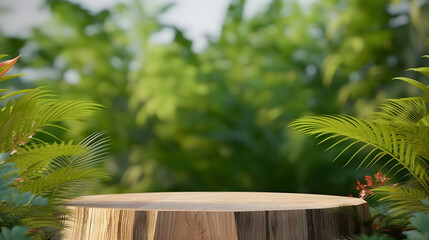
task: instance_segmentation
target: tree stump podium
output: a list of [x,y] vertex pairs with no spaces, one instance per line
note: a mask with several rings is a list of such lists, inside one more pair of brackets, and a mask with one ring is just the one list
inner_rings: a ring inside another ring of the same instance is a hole
[[[66,204],[74,213],[72,217],[66,221],[68,227],[64,231],[64,238],[72,240],[123,240],[127,239],[156,240],[236,240],[280,240],[323,239],[330,240],[351,234],[360,233],[359,218],[366,220],[370,217],[367,203],[363,200],[357,198],[323,195],[276,193],[235,192],[174,192],[170,193],[147,193],[83,196]],[[347,207],[339,209],[342,205]]]

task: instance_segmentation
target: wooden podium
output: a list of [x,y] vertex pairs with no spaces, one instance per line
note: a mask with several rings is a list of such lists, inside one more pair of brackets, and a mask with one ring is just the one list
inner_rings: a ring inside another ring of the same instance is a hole
[[[64,239],[75,240],[123,240],[127,239],[156,240],[260,240],[284,240],[321,239],[332,240],[346,235],[360,233],[360,228],[358,222],[359,218],[366,220],[370,218],[368,204],[363,200],[357,198],[322,195],[278,193],[238,192],[173,192],[171,193],[148,193],[103,195],[85,196],[69,202],[67,207],[74,212],[74,216],[66,221],[68,227],[64,231]],[[341,206],[348,206],[341,210],[337,208]]]

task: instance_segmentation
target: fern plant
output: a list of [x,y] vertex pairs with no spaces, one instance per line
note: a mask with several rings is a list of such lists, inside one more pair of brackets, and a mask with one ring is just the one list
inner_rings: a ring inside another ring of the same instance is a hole
[[[56,206],[48,205],[48,199],[36,195],[29,192],[22,193],[14,186],[19,178],[19,177],[16,173],[17,169],[14,163],[2,163],[0,166],[0,175],[4,177],[0,177],[0,223],[1,227],[0,232],[0,240],[27,239],[31,239],[28,235],[29,230],[37,229],[43,227],[51,227],[56,228],[61,227],[52,212],[56,212],[55,207]],[[38,232],[34,232],[32,238],[42,238]]]
[[[353,156],[346,162],[359,161],[359,167],[379,167],[391,177],[398,177],[403,182],[396,186],[385,186],[372,189],[375,197],[379,202],[388,206],[388,215],[399,221],[407,221],[415,212],[429,213],[429,130],[429,86],[410,78],[400,77],[394,78],[412,85],[423,91],[423,96],[386,100],[377,111],[364,118],[358,118],[346,115],[332,115],[303,117],[289,124],[299,131],[309,135],[313,135],[317,138],[321,139],[320,143],[329,142],[334,142],[328,149],[338,145],[344,148],[335,159],[339,158],[346,151],[354,151]],[[429,77],[429,67],[422,67],[409,69]]]
[[[101,165],[106,156],[106,151],[108,140],[103,133],[97,133],[90,136],[78,144],[62,141],[45,129],[49,128],[68,130],[58,123],[69,120],[82,120],[92,115],[101,106],[90,101],[72,100],[64,101],[59,99],[51,92],[42,88],[11,91],[7,89],[0,89],[0,93],[7,93],[0,97],[0,103],[4,103],[0,113],[0,154],[4,157],[0,163],[0,169],[7,166],[14,167],[12,171],[0,171],[0,178],[10,181],[10,175],[13,174],[15,181],[12,186],[9,181],[8,188],[15,188],[25,196],[37,196],[46,200],[47,206],[31,205],[22,206],[28,211],[20,215],[14,214],[18,212],[17,206],[6,200],[15,196],[9,191],[0,201],[0,216],[3,216],[0,225],[8,233],[21,232],[9,223],[18,222],[24,223],[28,228],[19,228],[32,230],[32,234],[42,238],[51,229],[55,235],[62,226],[61,221],[67,212],[61,204],[67,200],[81,195],[89,184],[101,179],[106,179],[108,175]],[[0,62],[0,82],[18,76],[16,75],[3,76],[15,63],[19,57],[11,60]],[[38,137],[43,135],[52,137],[56,140],[52,142],[47,142]],[[39,212],[38,217],[31,218],[31,213]],[[40,216],[51,216],[42,222]]]

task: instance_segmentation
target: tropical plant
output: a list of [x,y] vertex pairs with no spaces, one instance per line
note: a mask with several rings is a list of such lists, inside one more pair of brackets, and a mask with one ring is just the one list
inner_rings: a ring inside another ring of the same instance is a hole
[[413,215],[410,219],[410,224],[414,229],[415,230],[406,231],[405,234],[409,240],[422,240],[429,239],[429,224],[428,226],[429,218],[429,214],[426,213],[426,214],[420,212],[413,214]]
[[[386,212],[391,219],[393,225],[405,226],[411,216],[417,212],[429,213],[429,122],[429,86],[410,78],[402,77],[394,78],[403,81],[414,86],[423,91],[424,96],[393,99],[389,99],[380,107],[379,111],[373,113],[364,118],[358,118],[346,115],[332,115],[303,117],[289,124],[299,131],[322,139],[319,143],[332,142],[332,144],[328,149],[338,145],[343,146],[343,150],[337,155],[336,160],[346,151],[354,151],[353,156],[345,163],[348,164],[360,154],[364,154],[357,167],[377,167],[387,171],[387,175],[400,181],[400,185],[390,186],[383,186],[371,189],[377,201],[388,207]],[[429,77],[429,68],[425,67],[409,69]]]
[[[13,91],[0,97],[0,101],[6,101],[0,112],[0,152],[2,156],[0,176],[3,182],[2,187],[2,198],[0,202],[0,210],[2,233],[7,234],[17,234],[25,229],[32,230],[32,234],[41,237],[50,232],[57,234],[62,225],[61,220],[68,211],[60,204],[69,199],[83,194],[88,184],[101,179],[106,179],[108,175],[101,165],[106,153],[107,139],[102,133],[93,134],[78,144],[62,141],[51,133],[52,129],[59,129],[68,130],[60,122],[71,120],[81,120],[92,115],[101,106],[90,101],[72,100],[65,101],[59,100],[49,91],[41,88]],[[17,75],[3,76],[13,65],[19,57],[12,60],[0,62],[0,81],[7,80]],[[0,89],[0,92],[7,92],[9,89]],[[47,142],[48,138],[53,138],[54,142]],[[24,227],[16,228],[22,224]]]
[[56,219],[51,213],[55,211],[53,206],[48,205],[48,201],[47,199],[28,192],[21,193],[16,187],[16,183],[22,179],[16,174],[17,169],[14,163],[0,163],[0,189],[0,239],[2,240],[11,239],[31,239],[28,235],[30,228],[32,231],[32,237],[35,238],[40,237],[39,231],[33,231],[42,227],[61,227]]
[[[331,152],[314,154],[320,150],[313,141],[283,127],[283,123],[309,113],[361,112],[374,107],[373,98],[382,99],[389,79],[399,74],[400,69],[411,65],[407,59],[414,57],[421,42],[408,41],[409,35],[402,32],[416,32],[415,21],[392,25],[399,19],[419,19],[418,11],[411,12],[406,4],[415,1],[380,0],[372,2],[335,0],[306,1],[292,0],[273,0],[253,15],[247,13],[252,1],[231,0],[218,37],[209,38],[207,48],[194,51],[197,41],[188,38],[186,30],[180,27],[163,24],[162,11],[150,11],[156,1],[129,0],[100,11],[88,8],[85,2],[67,1],[44,1],[51,18],[46,23],[32,30],[28,38],[19,39],[5,32],[0,37],[0,44],[14,54],[25,52],[23,62],[25,70],[40,73],[19,84],[33,84],[48,85],[63,97],[74,98],[84,96],[109,108],[109,111],[101,111],[83,125],[70,124],[72,132],[82,137],[104,128],[112,137],[110,164],[114,178],[97,192],[179,191],[188,190],[228,190],[314,192],[336,194],[347,194],[353,185],[349,178],[356,175],[354,169],[330,164]],[[158,44],[159,35],[172,41],[164,44]],[[394,88],[395,92],[403,94],[404,88]],[[420,17],[429,16],[423,7]],[[168,11],[175,11],[174,6]]]

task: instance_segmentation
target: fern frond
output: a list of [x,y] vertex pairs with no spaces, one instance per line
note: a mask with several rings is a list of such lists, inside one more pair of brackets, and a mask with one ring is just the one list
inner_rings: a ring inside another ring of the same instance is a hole
[[58,101],[50,91],[45,90],[38,88],[25,93],[17,101],[10,99],[0,113],[0,152],[10,152],[18,146],[23,141],[29,141],[28,137],[37,132],[42,131],[44,127],[57,126],[57,122],[71,120],[81,120],[93,114],[97,109],[101,108],[101,105],[88,101],[78,101],[74,100],[68,101]]
[[392,121],[392,124],[398,124],[402,125],[409,126],[409,124],[415,124],[419,122],[424,117],[428,116],[429,112],[427,101],[416,100],[412,100],[390,99],[385,102],[380,108],[381,112],[376,112],[371,115],[371,119],[379,121]]
[[374,193],[373,197],[380,201],[389,206],[388,212],[394,217],[399,217],[407,219],[415,212],[420,212],[429,213],[429,206],[423,202],[429,200],[429,196],[428,192],[423,189],[419,189],[419,187],[412,186],[406,185],[401,186],[393,187],[384,187],[376,188],[372,190]]
[[361,234],[359,235],[355,235],[349,236],[344,238],[344,240],[384,240],[388,239],[387,235],[373,235],[369,236]]
[[426,171],[428,165],[414,150],[412,144],[408,143],[406,138],[397,133],[395,128],[392,128],[388,125],[381,125],[376,122],[368,120],[355,118],[350,116],[338,115],[332,116],[321,116],[301,118],[290,124],[299,131],[307,134],[325,138],[334,135],[339,142],[345,139],[349,139],[353,142],[344,149],[348,149],[351,144],[361,143],[363,145],[369,145],[376,149],[376,155],[371,151],[364,159],[369,161],[366,166],[372,166],[385,157],[389,157],[387,161],[394,160],[399,164],[393,166],[398,167],[397,171],[405,170],[416,178],[423,187],[429,192],[429,177]]
[[[79,101],[75,100],[61,101],[50,91],[41,88],[11,91],[6,89],[0,89],[2,105],[0,109],[0,231],[0,237],[16,233],[23,236],[14,235],[16,239],[25,237],[25,232],[29,229],[44,230],[33,234],[38,238],[50,238],[46,233],[58,234],[58,230],[63,227],[61,221],[70,213],[64,206],[59,204],[66,200],[83,194],[83,188],[94,181],[107,178],[107,172],[99,166],[105,156],[107,141],[101,134],[94,134],[78,145],[71,142],[65,143],[49,132],[47,128],[53,127],[67,131],[58,122],[73,120],[81,120],[94,114],[102,106],[90,101]],[[3,76],[13,65],[19,57],[11,60],[0,62],[0,82],[19,75]],[[37,133],[41,133],[54,137],[59,143],[47,143],[40,139],[32,137]],[[16,225],[20,226],[24,224],[26,227],[12,228]],[[0,58],[5,56],[0,54]]]
[[76,169],[86,169],[94,167],[98,167],[106,159],[108,151],[109,142],[109,138],[105,137],[103,132],[95,133],[89,136],[82,141],[79,145],[88,150],[84,154],[78,155],[66,155],[60,156],[53,160],[48,169],[55,170],[67,167],[72,167]]
[[[82,194],[82,190],[86,188],[88,184],[95,181],[107,179],[109,175],[100,165],[106,158],[109,139],[103,136],[104,133],[95,133],[83,140],[79,145],[67,144],[59,144],[45,145],[41,147],[28,147],[28,152],[22,152],[11,160],[15,161],[22,166],[22,175],[26,177],[20,188],[23,191],[30,191],[47,197],[53,201],[58,202],[78,196]],[[33,160],[27,158],[33,156],[38,154],[40,159]]]
[[17,215],[20,218],[16,220],[32,228],[46,227],[50,227],[61,228],[63,227],[56,214],[52,214],[55,212],[64,213],[65,215],[68,211],[64,208],[59,206],[47,205],[42,207],[38,206],[15,206],[8,204],[0,203],[0,216],[12,222]]
[[26,75],[24,74],[12,74],[14,75],[1,76],[0,78],[0,82],[1,82],[17,77]]
[[31,177],[31,174],[37,173],[39,171],[46,168],[55,158],[62,156],[77,156],[82,155],[88,150],[83,146],[73,144],[71,140],[70,142],[66,143],[56,143],[48,144],[46,143],[37,145],[33,143],[22,146],[17,153],[13,155],[6,161],[15,163],[19,169],[19,175],[25,178],[27,177]]
[[101,108],[101,105],[94,103],[90,101],[84,101],[71,100],[67,101],[53,102],[48,101],[44,103],[42,107],[38,110],[40,111],[40,116],[39,121],[45,126],[46,123],[58,122],[68,120],[78,120],[83,119],[94,114],[95,111]]
[[417,72],[422,74],[428,77],[429,77],[429,67],[420,67],[418,68],[411,68],[407,70],[409,70]]
[[402,99],[394,100],[389,100],[384,104],[381,107],[382,112],[378,112],[371,115],[371,119],[377,122],[379,125],[388,126],[392,129],[395,129],[395,133],[402,138],[409,144],[412,146],[413,150],[417,152],[418,155],[426,159],[429,159],[429,107],[426,97],[424,101],[415,99],[404,101]]
[[78,188],[77,185],[80,185],[93,182],[99,179],[104,179],[108,176],[105,172],[100,169],[95,168],[87,169],[75,169],[71,167],[67,167],[47,173],[44,176],[31,181],[24,182],[20,188],[23,191],[30,191],[48,198],[52,201],[60,201],[72,198],[78,196],[82,189]]
[[426,85],[419,82],[413,79],[405,77],[397,77],[392,79],[396,80],[400,80],[408,83],[418,88],[423,91],[426,95],[429,95],[429,89]]
[[34,92],[38,90],[36,89],[22,89],[24,90],[20,90],[12,92],[1,97],[0,96],[0,101],[2,101],[17,95],[30,92]]
[[57,206],[48,205],[48,199],[42,197],[30,192],[21,192],[15,187],[12,184],[19,175],[16,175],[17,169],[14,163],[8,162],[9,163],[0,164],[0,226],[3,227],[8,225],[15,225],[18,223],[22,224],[23,223],[32,228],[47,226],[58,227],[62,225],[55,216],[51,213],[56,211]]

